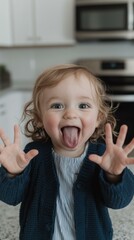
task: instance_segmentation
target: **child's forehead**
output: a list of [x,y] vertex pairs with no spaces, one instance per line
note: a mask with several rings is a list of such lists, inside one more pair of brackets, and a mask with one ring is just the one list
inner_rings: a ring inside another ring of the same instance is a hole
[[70,84],[71,85],[75,88],[75,86],[78,87],[76,86],[83,88],[85,85],[89,90],[89,88],[92,89],[93,92],[96,91],[96,81],[93,75],[89,73],[86,73],[82,71],[76,71],[74,72],[64,72],[64,74],[56,75],[54,76],[53,74],[52,78],[42,79],[42,80],[38,86],[38,88],[40,93],[39,95],[43,93],[43,92],[47,90],[51,90],[57,88],[63,87]]
[[50,86],[50,87],[54,88],[60,86],[68,85],[70,84],[74,86],[75,84],[76,88],[78,86],[84,87],[85,85],[90,88],[94,88],[93,80],[91,76],[90,77],[85,74],[81,73],[82,74],[68,74],[64,76],[61,78],[57,79],[57,82],[55,79],[55,84]]
[[90,80],[86,75],[82,75],[78,77],[72,74],[70,74],[57,83],[57,84],[49,86],[43,89],[42,90],[42,95],[43,93],[44,97],[56,96],[82,96],[90,96],[94,97],[96,96],[95,92],[95,88],[91,81]]
[[70,99],[75,99],[73,98],[80,99],[82,95],[82,97],[86,97],[91,99],[96,102],[97,97],[98,93],[97,94],[96,87],[94,81],[93,76],[87,75],[82,73],[77,75],[75,74],[69,74],[65,76],[59,81],[55,84],[51,84],[50,86],[46,85],[48,86],[42,88],[39,95],[40,103],[42,103],[42,101],[49,101],[50,99],[59,98],[66,98],[70,96]]
[[93,76],[91,75],[86,74],[82,72],[77,72],[73,73],[70,73],[66,74],[60,78],[59,77],[59,82],[57,82],[57,84],[63,82],[63,85],[66,80],[70,81],[68,80],[75,82],[76,85],[82,81],[84,82],[84,81],[89,83],[92,84],[93,84]]

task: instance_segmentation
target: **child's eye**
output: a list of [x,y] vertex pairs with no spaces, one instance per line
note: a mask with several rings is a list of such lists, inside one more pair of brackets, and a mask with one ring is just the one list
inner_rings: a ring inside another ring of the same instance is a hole
[[90,104],[86,103],[81,103],[80,105],[79,103],[79,108],[82,109],[87,109],[91,107]]
[[51,105],[51,108],[54,109],[63,109],[64,108],[63,104],[59,103],[55,103]]

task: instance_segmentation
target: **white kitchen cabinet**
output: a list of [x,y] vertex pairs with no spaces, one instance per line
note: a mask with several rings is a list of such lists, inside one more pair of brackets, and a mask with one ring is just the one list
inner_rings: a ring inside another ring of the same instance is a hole
[[0,128],[3,128],[7,136],[13,141],[14,133],[14,124],[18,124],[20,125],[21,133],[21,141],[22,147],[26,146],[24,145],[30,140],[26,138],[23,133],[23,129],[24,123],[21,122],[22,112],[23,112],[24,104],[29,100],[31,96],[31,92],[30,91],[25,93],[26,92],[20,91],[13,91],[5,93],[1,96],[0,97]]
[[33,6],[34,0],[11,0],[11,5],[12,5],[11,9],[12,13],[13,31],[13,44],[16,45],[30,45],[34,43],[35,41],[35,34],[34,19],[34,15]]
[[[22,100],[20,101],[22,101],[21,104],[21,115],[24,109],[25,104],[30,100],[31,100],[32,92],[33,91],[21,91]],[[22,145],[24,148],[26,144],[30,141],[31,141],[31,138],[26,137],[24,134],[24,127],[26,122],[24,119],[23,123],[22,121],[20,126],[21,128],[21,139]]]
[[0,34],[0,45],[5,45],[10,46],[12,43],[12,30],[11,13],[11,7],[10,2],[11,4],[10,0],[0,0],[0,31],[1,29]]
[[21,94],[18,92],[8,92],[10,93],[6,93],[0,97],[0,127],[3,128],[7,136],[12,140],[13,140],[13,130],[15,122],[17,124],[19,123],[20,115],[20,110],[21,98]]
[[36,27],[35,28],[37,39],[37,44],[43,43],[48,44],[70,44],[74,43],[74,0],[57,0],[53,1],[47,0],[35,0],[35,23]]
[[[16,122],[17,123],[18,123],[20,127],[21,137],[21,144],[22,148],[24,148],[26,144],[30,141],[31,141],[31,139],[26,137],[24,134],[24,126],[26,122],[27,121],[22,121],[23,117],[22,116],[25,104],[30,100],[31,100],[31,98],[32,92],[30,91],[25,91],[21,90],[19,91],[13,91],[10,95],[10,100],[15,101],[13,102],[17,101],[16,102],[13,108],[14,108],[13,112],[13,116],[11,120],[10,118],[10,124],[12,128]],[[9,108],[8,112],[9,110],[8,114],[10,114],[11,110]]]
[[8,128],[8,119],[7,110],[7,106],[8,100],[6,96],[1,96],[0,99],[0,128],[3,128],[4,130]]
[[[7,43],[16,46],[49,45],[66,45],[75,43],[74,42],[74,0],[55,0],[53,1],[47,0],[0,0],[0,12],[2,15],[0,18],[1,30],[4,31],[4,35],[3,42],[5,41],[5,46]],[[6,13],[6,17],[5,21],[3,20],[5,12]],[[6,34],[9,35],[6,40]],[[3,8],[4,4],[6,6]]]

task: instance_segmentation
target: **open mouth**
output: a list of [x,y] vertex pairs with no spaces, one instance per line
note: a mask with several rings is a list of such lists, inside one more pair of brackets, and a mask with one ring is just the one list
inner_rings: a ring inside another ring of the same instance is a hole
[[64,127],[61,129],[63,138],[63,141],[66,146],[72,148],[76,147],[78,143],[80,131],[80,128],[79,128],[75,126],[67,126],[65,127]]

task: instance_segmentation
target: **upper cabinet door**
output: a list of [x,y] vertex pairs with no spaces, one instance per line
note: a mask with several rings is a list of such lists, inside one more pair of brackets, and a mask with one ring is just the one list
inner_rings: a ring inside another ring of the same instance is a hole
[[34,28],[34,17],[33,13],[34,9],[33,0],[11,0],[12,4],[11,8],[13,23],[13,39],[14,45],[30,45],[34,43],[35,42],[34,33],[35,35]]
[[44,43],[49,45],[54,44],[70,44],[74,43],[74,20],[74,0],[56,0],[52,1],[48,0],[35,0],[35,13],[34,11],[35,19],[36,39],[36,43],[38,44],[42,44]]
[[10,6],[10,0],[0,0],[0,31],[1,29],[0,34],[0,45],[6,45],[4,46],[8,45],[7,46],[12,44],[12,26]]
[[52,0],[54,1],[48,0],[0,0],[0,27],[1,31],[0,36],[0,45],[6,45],[8,44],[12,46],[16,46],[49,45],[66,45],[74,43],[74,34],[73,36],[74,30],[74,0]]

